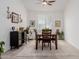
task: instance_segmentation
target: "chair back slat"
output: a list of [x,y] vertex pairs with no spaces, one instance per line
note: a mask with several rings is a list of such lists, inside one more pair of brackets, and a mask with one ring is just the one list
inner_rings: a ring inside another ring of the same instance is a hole
[[47,30],[43,29],[42,32],[42,36],[44,39],[48,39],[51,38],[51,32],[53,32],[49,29]]

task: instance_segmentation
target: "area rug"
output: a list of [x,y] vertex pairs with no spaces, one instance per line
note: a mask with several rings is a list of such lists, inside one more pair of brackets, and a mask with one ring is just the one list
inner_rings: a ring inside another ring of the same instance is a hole
[[35,48],[35,41],[30,41],[32,42],[27,42],[29,43],[25,45],[23,49],[24,50],[22,50],[15,56],[20,57],[33,56],[79,56],[79,51],[75,48],[66,42],[64,41],[58,41],[58,50],[55,50],[55,46],[52,42],[52,50],[49,50],[51,49],[47,46],[49,45],[45,45],[44,49],[42,51],[41,44],[40,42],[39,46],[37,51]]

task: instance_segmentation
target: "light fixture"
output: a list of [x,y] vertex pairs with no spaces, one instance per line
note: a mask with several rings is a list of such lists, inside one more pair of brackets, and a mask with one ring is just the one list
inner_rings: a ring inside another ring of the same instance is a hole
[[19,16],[19,22],[21,23],[22,22],[21,13]]
[[50,7],[53,3],[54,2],[57,0],[43,0],[42,3],[44,5],[50,5]]
[[11,17],[10,7],[8,5],[7,10],[7,18],[10,19]]
[[42,3],[43,5],[47,5],[47,3],[45,2]]

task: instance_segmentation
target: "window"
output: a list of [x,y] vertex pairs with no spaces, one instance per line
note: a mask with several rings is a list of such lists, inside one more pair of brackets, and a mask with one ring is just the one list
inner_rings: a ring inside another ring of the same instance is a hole
[[39,31],[45,28],[51,28],[53,22],[52,21],[50,16],[44,15],[38,15],[37,22],[36,21],[36,26]]

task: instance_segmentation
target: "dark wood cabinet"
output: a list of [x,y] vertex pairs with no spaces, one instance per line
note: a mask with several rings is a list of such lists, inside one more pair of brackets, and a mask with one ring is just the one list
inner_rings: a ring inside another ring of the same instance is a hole
[[10,45],[11,49],[14,48],[18,48],[23,45],[24,41],[24,32],[14,31],[10,31]]
[[10,45],[11,49],[14,48],[19,48],[19,35],[18,31],[11,31],[10,34]]

